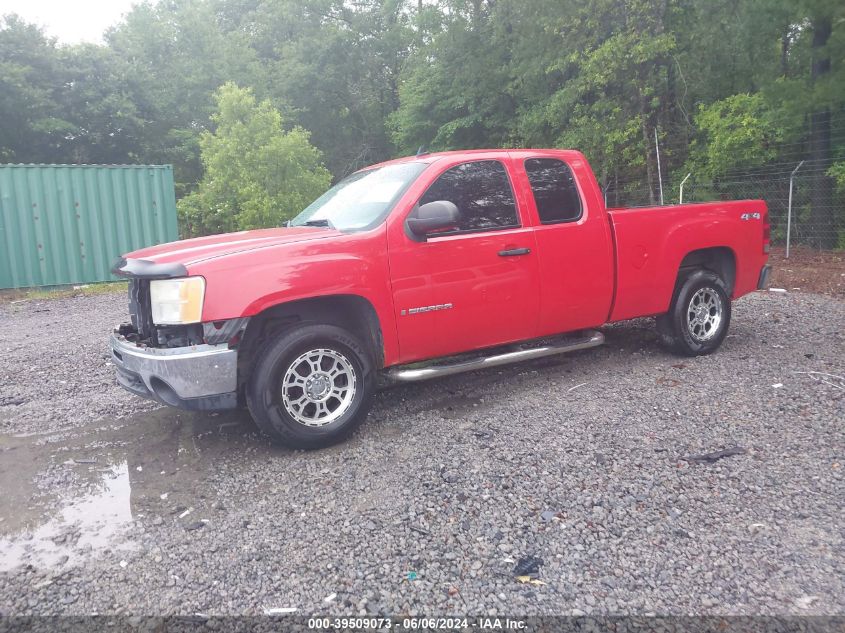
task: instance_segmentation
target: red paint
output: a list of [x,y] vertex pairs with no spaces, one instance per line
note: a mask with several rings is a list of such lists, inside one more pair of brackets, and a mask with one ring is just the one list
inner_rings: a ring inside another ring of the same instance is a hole
[[[436,154],[400,159],[425,163],[427,167],[397,203],[385,221],[369,231],[346,233],[319,227],[269,229],[206,237],[157,246],[130,253],[128,257],[185,264],[190,274],[205,276],[207,284],[203,321],[256,315],[270,306],[306,298],[334,295],[357,295],[369,301],[378,315],[384,340],[386,366],[600,325],[606,322],[664,313],[668,308],[681,261],[690,251],[713,247],[729,248],[736,260],[734,299],[753,291],[767,257],[767,209],[764,201],[721,202],[638,209],[607,209],[592,170],[581,152],[561,150],[479,150]],[[404,230],[405,218],[430,184],[448,168],[467,161],[497,159],[506,166],[518,206],[520,228],[428,238],[424,243],[411,240]],[[583,214],[577,222],[541,225],[523,162],[532,157],[554,157],[566,162],[573,171],[582,198]],[[402,315],[409,308],[452,303],[452,309]],[[531,248],[529,256],[499,257],[500,249]],[[740,219],[744,213],[758,218]]]

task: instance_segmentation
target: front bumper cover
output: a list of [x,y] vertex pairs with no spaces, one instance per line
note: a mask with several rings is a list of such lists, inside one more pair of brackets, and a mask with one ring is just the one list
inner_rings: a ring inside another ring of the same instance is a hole
[[115,331],[110,338],[111,358],[117,369],[117,380],[120,385],[134,394],[172,406],[194,410],[208,410],[229,409],[237,407],[237,350],[229,348],[226,343],[211,345],[206,344],[175,348],[154,348],[138,346]]

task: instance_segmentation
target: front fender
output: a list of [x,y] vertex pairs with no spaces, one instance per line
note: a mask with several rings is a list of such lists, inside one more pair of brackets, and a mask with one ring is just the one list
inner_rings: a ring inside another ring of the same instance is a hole
[[272,306],[295,301],[335,295],[354,295],[362,297],[372,305],[378,318],[384,340],[385,363],[390,363],[399,355],[393,311],[386,243],[384,231],[375,231],[345,235],[336,239],[280,245],[205,261],[189,267],[189,275],[203,275],[206,280],[206,294],[202,317],[204,322],[254,316]]

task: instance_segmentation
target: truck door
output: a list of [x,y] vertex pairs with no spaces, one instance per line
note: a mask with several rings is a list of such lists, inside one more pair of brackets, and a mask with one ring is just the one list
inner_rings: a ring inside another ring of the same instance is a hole
[[[483,159],[456,163],[452,160],[438,161],[426,177],[431,181],[419,199],[408,207],[388,233],[389,260],[401,362],[452,354],[529,338],[535,335],[539,305],[538,268],[533,231],[526,224],[516,199],[506,165],[510,161]],[[430,236],[423,240],[415,239],[405,228],[406,217],[416,206],[439,200],[450,201],[458,207],[460,218],[456,229]]]
[[540,302],[538,336],[571,331],[602,325],[608,319],[614,291],[614,258],[612,238],[603,202],[589,166],[583,157],[566,157],[550,152],[512,151],[515,175],[528,191],[530,219],[534,225],[539,267]]

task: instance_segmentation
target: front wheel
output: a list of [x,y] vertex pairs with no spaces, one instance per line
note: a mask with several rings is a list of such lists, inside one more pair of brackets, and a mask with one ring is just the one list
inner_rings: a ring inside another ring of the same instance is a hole
[[375,387],[371,357],[366,348],[353,334],[340,327],[324,324],[305,324],[283,332],[266,350],[256,364],[247,387],[247,405],[256,424],[275,441],[288,447],[309,449],[327,446],[346,438],[365,418],[370,408]]
[[697,270],[686,277],[676,290],[668,313],[657,318],[657,326],[662,344],[673,352],[689,356],[705,355],[713,352],[721,345],[727,333],[731,317],[731,304],[724,281],[715,273],[705,270]]

